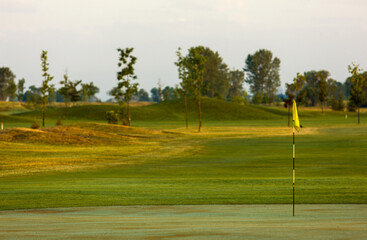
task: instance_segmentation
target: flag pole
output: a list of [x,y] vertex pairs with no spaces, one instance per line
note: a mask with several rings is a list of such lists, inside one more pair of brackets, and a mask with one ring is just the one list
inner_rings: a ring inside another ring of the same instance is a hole
[[295,214],[295,135],[294,120],[293,121],[293,129],[292,127],[293,131],[293,217]]

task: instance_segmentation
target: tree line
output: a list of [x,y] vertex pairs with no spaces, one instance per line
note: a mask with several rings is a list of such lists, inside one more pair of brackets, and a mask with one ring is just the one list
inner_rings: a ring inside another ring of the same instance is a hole
[[[282,102],[289,109],[294,98],[299,106],[313,106],[320,105],[322,112],[325,106],[330,106],[334,110],[345,110],[344,100],[348,100],[347,107],[349,111],[359,111],[360,107],[367,106],[367,72],[363,72],[357,64],[349,67],[350,76],[342,83],[331,78],[329,72],[325,70],[313,70],[297,74],[291,83],[286,83],[286,94],[279,94],[278,89],[280,85],[280,59],[269,50],[261,49],[252,54],[248,54],[243,69],[230,69],[219,53],[203,46],[196,46],[188,49],[186,54],[182,54],[180,47],[176,53],[177,57],[176,66],[180,83],[174,86],[164,86],[159,80],[157,86],[150,90],[150,97],[147,91],[138,88],[137,77],[134,72],[134,66],[137,60],[132,54],[133,48],[118,49],[119,57],[117,66],[121,69],[117,74],[117,85],[108,92],[120,106],[119,112],[109,114],[115,121],[120,119],[125,125],[130,125],[131,118],[129,104],[130,100],[160,102],[175,99],[184,99],[185,105],[185,110],[187,114],[187,101],[191,98],[196,104],[198,109],[199,123],[199,132],[201,127],[201,97],[216,98],[246,104],[250,102],[254,104],[265,104],[269,105]],[[41,58],[41,65],[44,77],[41,87],[31,86],[25,91],[25,79],[20,79],[15,84],[15,74],[7,67],[0,67],[0,100],[21,101],[41,105],[44,112],[46,104],[55,101],[64,102],[67,107],[71,103],[81,101],[94,101],[98,100],[95,95],[100,89],[92,83],[84,83],[80,80],[70,80],[66,72],[60,82],[61,86],[58,90],[52,83],[53,77],[48,74],[47,51],[42,51]],[[244,82],[249,85],[250,95],[245,91],[243,87]],[[188,127],[188,117],[186,117],[186,124]]]
[[[76,81],[71,81],[66,73],[64,79],[59,81],[61,87],[57,90],[54,84],[50,84],[49,86],[47,95],[49,96],[47,101],[48,103],[59,102],[64,102],[68,107],[71,103],[80,102],[97,102],[101,101],[95,96],[99,92],[99,88],[95,86],[93,82],[88,83],[84,83],[80,80]],[[15,82],[15,74],[7,67],[0,67],[0,101],[15,101],[28,103],[32,105],[36,106],[41,104],[41,86],[30,85],[27,90],[24,85],[26,81],[22,78]]]
[[[59,102],[64,102],[67,107],[70,103],[81,102],[96,102],[101,101],[96,96],[100,89],[92,82],[88,83],[84,83],[80,80],[76,81],[71,81],[66,73],[63,78],[63,80],[60,80],[61,87],[57,89],[53,83],[48,86],[48,103]],[[0,67],[0,101],[13,101],[24,102],[35,107],[41,104],[42,100],[41,99],[42,94],[41,90],[41,86],[30,85],[27,90],[25,86],[26,79],[22,78],[15,82],[16,75],[7,67]]]
[[92,83],[94,82],[84,83],[80,80],[70,81],[66,72],[64,79],[59,82],[62,86],[58,89],[50,82],[55,78],[48,73],[49,68],[49,64],[47,56],[48,52],[43,50],[41,54],[41,62],[42,78],[41,86],[37,87],[35,85],[31,85],[26,92],[24,86],[25,82],[24,78],[20,79],[15,84],[15,74],[7,67],[0,67],[0,100],[4,101],[8,100],[13,101],[25,102],[29,105],[36,107],[41,106],[42,112],[42,126],[45,126],[45,121],[46,107],[48,103],[57,102],[64,102],[66,107],[68,107],[70,103],[74,103],[79,101],[83,101],[85,102],[99,100],[94,96],[99,92],[99,88]]

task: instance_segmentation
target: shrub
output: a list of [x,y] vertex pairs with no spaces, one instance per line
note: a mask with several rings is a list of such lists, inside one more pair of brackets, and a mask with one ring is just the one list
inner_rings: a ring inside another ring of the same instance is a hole
[[109,124],[118,124],[118,115],[119,114],[115,113],[115,111],[111,110],[112,111],[107,111],[106,114],[106,118]]
[[62,124],[61,119],[59,116],[56,123],[56,126],[61,126]]
[[122,125],[127,126],[129,125],[128,121],[126,119],[122,119]]
[[31,126],[32,129],[39,129],[40,128],[40,124],[35,120],[34,120]]
[[355,104],[351,101],[349,101],[347,107],[349,112],[355,112],[357,108]]

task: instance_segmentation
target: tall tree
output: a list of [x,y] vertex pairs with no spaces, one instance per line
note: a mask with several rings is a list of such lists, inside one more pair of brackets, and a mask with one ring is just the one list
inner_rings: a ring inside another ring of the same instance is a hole
[[297,75],[293,80],[294,88],[294,92],[295,90],[296,95],[304,88],[306,80],[306,76],[303,75],[299,73],[297,73]]
[[158,88],[155,87],[150,90],[151,94],[151,98],[153,102],[159,102],[159,99]]
[[305,84],[306,78],[305,76],[297,72],[297,76],[293,79],[293,83],[290,84],[286,83],[286,94],[287,98],[284,100],[285,104],[288,108],[288,126],[290,126],[290,110],[293,104],[293,100],[295,99],[298,105],[303,105],[306,93],[303,89]]
[[162,90],[163,100],[164,101],[173,100],[175,97],[175,89],[172,87],[167,86]]
[[14,101],[16,100],[17,86],[17,85],[13,79],[12,79],[8,82],[8,86],[6,90],[6,91],[9,101]]
[[334,95],[336,95],[336,94],[340,88],[341,84],[342,83],[340,83],[335,80],[331,78],[330,77],[327,81],[328,97],[330,97]]
[[247,73],[245,81],[250,85],[250,90],[254,97],[257,103],[265,102],[270,104],[273,103],[277,88],[280,86],[280,78],[279,74],[280,66],[280,59],[276,57],[273,58],[273,55],[271,51],[265,49],[261,49],[253,54],[249,54],[245,62],[246,66],[243,70]]
[[366,71],[362,73],[363,78],[365,79],[363,88],[364,94],[364,103],[361,104],[365,107],[367,107],[367,71]]
[[158,79],[157,87],[158,101],[159,102],[161,102],[163,99],[163,91],[162,93],[163,88],[163,84],[162,84],[160,79]]
[[75,81],[71,81],[69,82],[70,96],[70,101],[73,103],[77,102],[81,100],[81,90],[78,90],[77,88],[82,81],[81,80],[77,80]]
[[123,95],[123,102],[120,102],[121,108],[123,103],[126,107],[127,117],[127,123],[130,127],[131,122],[130,111],[129,103],[133,95],[137,92],[138,88],[138,83],[132,83],[132,81],[138,79],[134,72],[134,66],[137,60],[137,58],[131,55],[133,48],[128,48],[124,49],[118,49],[119,55],[120,53],[119,59],[118,66],[122,68],[120,70],[117,74],[117,78],[119,82],[118,87],[121,91]]
[[233,101],[236,97],[241,97],[243,90],[243,84],[245,81],[244,76],[244,72],[239,70],[233,70],[229,72],[229,82],[230,86],[228,91],[228,95],[227,98]]
[[221,99],[225,99],[228,94],[228,90],[230,86],[228,75],[229,70],[227,65],[223,61],[222,57],[220,56],[218,52],[215,52],[208,47],[199,46],[194,48],[201,52],[199,53],[207,59],[204,65],[204,69],[203,80],[206,86],[207,91],[202,93],[209,97],[216,97]]
[[96,86],[95,86],[93,82],[89,82],[91,83],[83,83],[81,84],[82,90],[81,88],[82,97],[82,101],[86,102],[91,101],[94,96],[95,98],[95,94],[99,93],[99,88]]
[[10,83],[11,82],[13,81],[14,83],[15,76],[11,70],[7,67],[0,67],[0,101],[6,101],[6,100],[8,96],[7,89]]
[[123,103],[123,94],[122,90],[118,87],[114,87],[107,93],[112,96],[113,96],[116,102],[120,104],[122,101]]
[[293,104],[293,100],[294,100],[296,95],[295,94],[295,88],[294,83],[290,84],[286,83],[286,94],[287,98],[285,100],[284,98],[285,107],[289,108],[288,109],[288,127],[290,127],[290,116],[291,108]]
[[23,78],[19,80],[18,79],[17,90],[17,97],[19,102],[22,102],[23,100],[24,93],[24,89],[25,79]]
[[204,48],[200,46],[198,47],[194,47],[190,48],[187,56],[185,66],[188,71],[188,76],[192,84],[192,94],[197,104],[198,110],[199,120],[199,124],[198,131],[201,132],[202,122],[201,101],[202,93],[207,90],[207,86],[204,81],[205,65],[206,61],[206,57],[202,55]]
[[70,82],[71,82],[68,77],[67,72],[66,72],[63,77],[64,77],[64,80],[60,81],[60,83],[62,86],[58,91],[59,94],[63,96],[65,105],[65,107],[67,107],[69,106],[70,98]]
[[43,74],[42,75],[44,78],[42,82],[42,85],[40,89],[41,93],[42,111],[42,124],[43,128],[45,125],[45,121],[46,105],[47,104],[49,95],[48,94],[50,86],[49,87],[49,82],[52,81],[53,77],[48,73],[49,68],[49,64],[47,61],[47,51],[44,51],[43,49],[41,56],[41,65]]
[[41,103],[41,93],[40,89],[33,85],[32,85],[28,88],[30,89],[26,91],[24,95],[26,100],[27,104],[32,105],[35,109],[37,106],[37,105]]
[[54,84],[51,84],[49,88],[48,94],[49,96],[48,102],[51,103],[55,102],[56,100],[56,89]]
[[319,100],[321,104],[322,114],[323,112],[323,111],[326,99],[327,99],[328,93],[327,83],[326,79],[320,79],[318,86],[318,92]]
[[320,90],[319,82],[322,81],[327,81],[327,80],[330,75],[329,71],[324,70],[316,71],[312,70],[304,73],[304,76],[306,76],[306,83],[305,88],[307,92],[306,99],[310,102],[311,106],[314,106],[320,101],[319,96],[319,88]]
[[340,89],[338,99],[338,110],[344,110],[345,107],[344,102],[344,96],[342,91]]
[[88,84],[86,83],[82,83],[81,86],[81,99],[83,102],[87,102],[89,101],[88,90]]
[[144,89],[140,89],[137,93],[138,99],[138,101],[149,101],[149,96],[148,91],[147,93]]
[[352,65],[347,67],[351,75],[350,78],[351,85],[350,92],[351,98],[350,96],[350,101],[357,107],[358,117],[358,124],[360,124],[360,107],[363,102],[365,97],[364,86],[366,80],[362,74],[359,65],[352,64]]
[[338,85],[340,85],[340,83],[338,84],[339,83],[335,80],[331,78],[330,77],[327,81],[327,89],[328,95],[327,97],[328,101],[328,105],[334,110],[339,110],[338,107],[337,97],[338,89]]
[[182,55],[181,52],[181,48],[178,48],[178,50],[176,54],[178,58],[177,62],[175,62],[175,64],[178,68],[178,74],[181,81],[178,88],[177,86],[177,92],[184,98],[185,110],[185,114],[186,130],[188,127],[188,121],[189,117],[188,108],[188,95],[190,91],[191,89],[192,91],[192,80],[189,75],[189,70],[187,67],[187,58]]
[[[298,110],[298,106],[304,105],[305,103],[306,91],[303,89],[306,81],[306,76],[303,75],[299,73],[297,73],[297,75],[293,80],[293,88],[295,96],[295,99],[297,103],[297,112]],[[293,102],[292,103],[293,105]]]

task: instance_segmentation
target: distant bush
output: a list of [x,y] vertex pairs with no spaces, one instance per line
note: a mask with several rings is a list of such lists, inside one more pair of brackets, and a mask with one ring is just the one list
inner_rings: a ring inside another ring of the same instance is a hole
[[357,108],[355,104],[351,101],[348,101],[348,103],[347,107],[349,112],[355,112]]
[[122,124],[125,126],[129,126],[129,124],[127,120],[126,119],[122,119]]
[[56,123],[56,126],[61,126],[62,124],[61,119],[59,116]]
[[344,102],[343,95],[341,91],[339,94],[338,101],[335,96],[335,95],[332,96],[329,101],[329,104],[333,110],[338,111],[343,111],[345,107]]
[[118,115],[115,111],[111,110],[112,111],[107,111],[106,114],[106,118],[108,123],[111,124],[118,124]]
[[236,96],[232,98],[232,102],[240,104],[247,104],[243,102],[246,100],[248,100],[243,98],[244,97],[238,96]]
[[31,126],[32,129],[39,129],[40,128],[40,124],[35,120],[34,120]]

